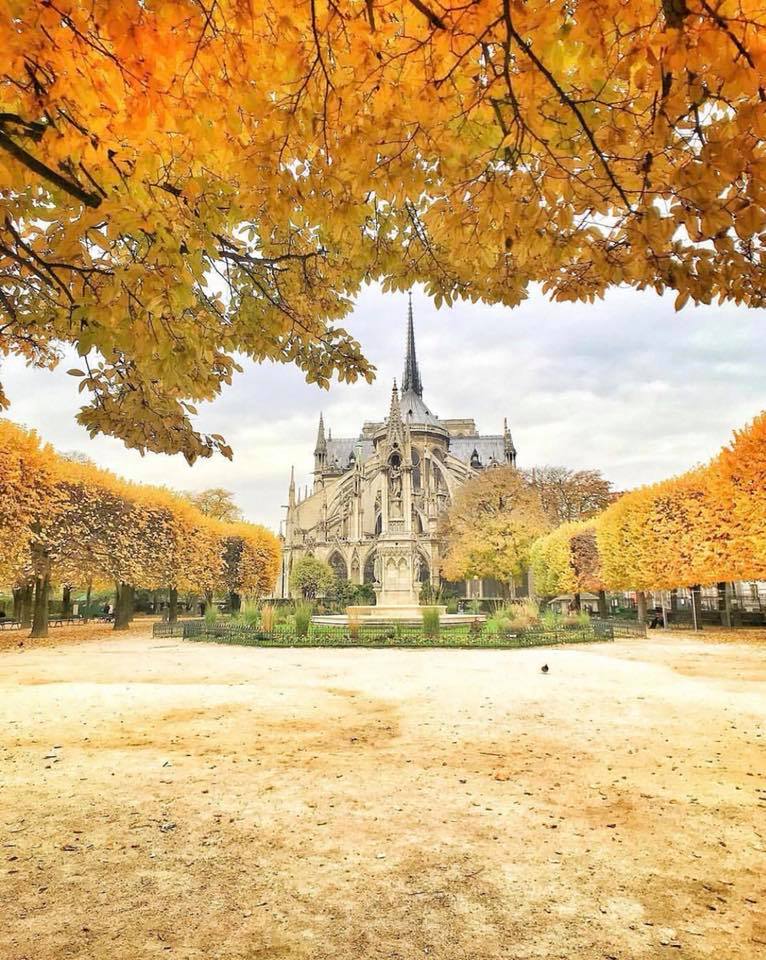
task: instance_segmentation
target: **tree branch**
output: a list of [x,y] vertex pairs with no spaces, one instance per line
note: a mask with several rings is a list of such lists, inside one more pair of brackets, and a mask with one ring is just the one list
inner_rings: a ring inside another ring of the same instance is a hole
[[443,20],[435,13],[431,10],[420,0],[409,0],[410,3],[421,13],[425,16],[434,28],[444,30],[446,26]]
[[103,198],[97,194],[86,191],[80,185],[65,178],[29,153],[23,148],[12,140],[4,131],[0,130],[0,147],[33,172],[81,202],[86,206],[94,209],[99,207]]
[[546,79],[561,101],[566,106],[574,113],[580,125],[603,166],[609,179],[623,201],[628,210],[632,210],[632,206],[623,188],[616,178],[608,162],[582,112],[578,103],[568,95],[548,68],[539,58],[528,43],[521,36],[513,25],[510,13],[510,0],[503,0],[505,25],[508,32],[516,41],[522,50]]

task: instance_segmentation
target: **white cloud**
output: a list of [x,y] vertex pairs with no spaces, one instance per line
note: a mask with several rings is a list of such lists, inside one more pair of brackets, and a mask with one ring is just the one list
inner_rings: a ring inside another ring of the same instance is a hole
[[[709,458],[740,427],[766,406],[766,388],[758,354],[764,312],[729,305],[673,310],[672,298],[619,289],[597,304],[550,304],[536,291],[516,310],[467,303],[439,311],[417,290],[413,298],[418,352],[427,403],[441,417],[472,416],[483,433],[499,433],[507,415],[519,453],[519,465],[553,463],[600,468],[621,489],[669,476]],[[66,361],[53,373],[25,368],[18,359],[6,359],[0,372],[12,404],[9,417],[36,429],[60,450],[79,450],[126,477],[187,490],[221,485],[233,491],[250,519],[276,526],[283,512],[291,463],[300,484],[309,483],[319,410],[335,436],[355,436],[364,420],[380,419],[387,414],[392,379],[402,374],[407,299],[401,295],[384,296],[374,286],[364,290],[347,325],[379,370],[376,384],[334,384],[328,393],[305,383],[298,370],[273,364],[249,365],[218,401],[200,408],[200,429],[223,433],[236,451],[233,463],[217,458],[188,467],[182,457],[141,456],[109,438],[91,439],[74,421],[79,398]]]

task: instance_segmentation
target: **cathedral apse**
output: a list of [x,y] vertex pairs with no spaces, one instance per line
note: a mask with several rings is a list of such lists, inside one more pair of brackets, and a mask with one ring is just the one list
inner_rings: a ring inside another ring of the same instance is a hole
[[328,562],[338,576],[355,584],[368,583],[374,586],[379,606],[417,605],[423,583],[439,589],[443,543],[439,536],[439,520],[458,488],[481,470],[516,462],[516,449],[506,420],[501,434],[480,435],[472,418],[439,419],[426,404],[416,350],[412,304],[410,299],[406,328],[405,362],[400,388],[394,380],[387,416],[379,421],[364,423],[355,437],[333,437],[320,412],[315,450],[312,483],[301,495],[291,474],[283,536],[283,563],[277,594],[288,597],[291,566],[301,557],[310,554]]

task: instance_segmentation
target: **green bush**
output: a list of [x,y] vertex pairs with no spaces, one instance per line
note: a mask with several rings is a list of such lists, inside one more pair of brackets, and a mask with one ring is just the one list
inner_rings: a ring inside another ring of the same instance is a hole
[[540,624],[547,630],[554,630],[563,625],[564,619],[561,615],[553,610],[548,609],[543,612],[540,617]]
[[440,626],[439,611],[437,607],[424,607],[422,610],[423,633],[424,637],[433,639],[438,637],[440,632]]
[[586,626],[590,624],[591,620],[590,614],[586,611],[573,611],[568,613],[564,619],[564,624],[571,626]]
[[294,619],[295,621],[295,634],[299,637],[304,637],[308,636],[311,619],[313,612],[313,605],[309,603],[298,603],[295,607]]
[[450,614],[456,614],[458,611],[458,602],[457,598],[448,598],[446,604],[446,612]]
[[214,626],[218,619],[218,611],[214,604],[208,604],[205,610],[204,619],[207,626]]

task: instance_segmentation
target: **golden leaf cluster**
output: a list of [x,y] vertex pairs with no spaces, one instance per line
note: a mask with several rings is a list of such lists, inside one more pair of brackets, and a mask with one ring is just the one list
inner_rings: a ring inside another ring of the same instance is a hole
[[465,298],[516,306],[537,282],[556,300],[593,299],[617,284],[675,292],[677,305],[723,299],[759,306],[764,302],[766,207],[766,8],[755,0],[483,0],[184,0],[0,0],[0,350],[42,365],[56,363],[59,344],[73,344],[83,361],[71,371],[92,399],[78,417],[91,432],[110,432],[132,447],[202,456],[231,451],[219,434],[201,434],[194,425],[195,403],[212,399],[234,374],[240,357],[297,364],[313,382],[373,376],[356,340],[340,325],[362,284],[375,280],[396,291],[421,282],[438,305]]

